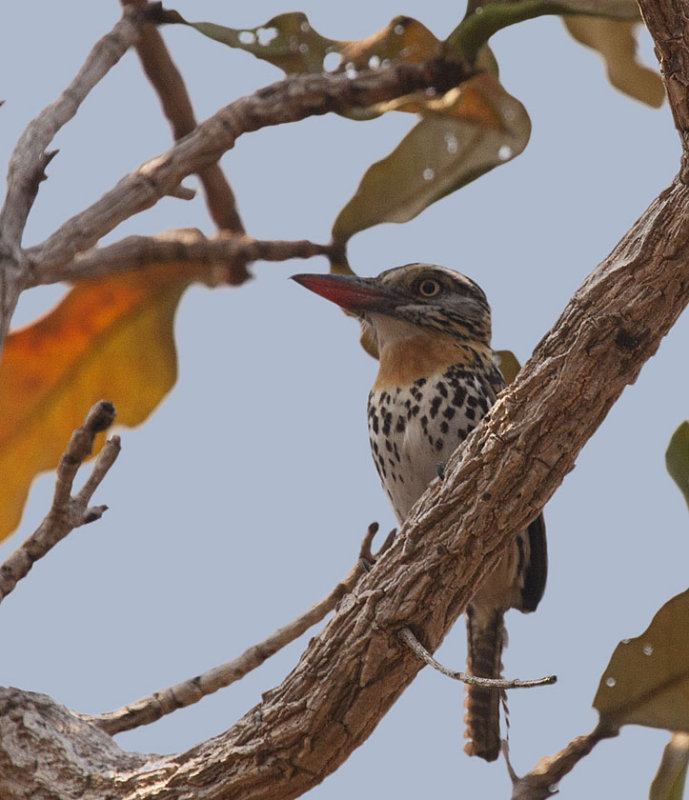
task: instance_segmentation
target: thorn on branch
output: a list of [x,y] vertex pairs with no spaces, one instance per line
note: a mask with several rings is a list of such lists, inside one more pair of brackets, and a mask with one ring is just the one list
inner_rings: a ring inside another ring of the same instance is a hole
[[494,689],[505,690],[520,688],[530,688],[554,684],[558,678],[554,675],[532,680],[510,679],[496,679],[479,677],[459,671],[453,671],[440,664],[421,644],[411,630],[405,626],[399,633],[399,637],[417,656],[422,661],[447,677],[471,685]]

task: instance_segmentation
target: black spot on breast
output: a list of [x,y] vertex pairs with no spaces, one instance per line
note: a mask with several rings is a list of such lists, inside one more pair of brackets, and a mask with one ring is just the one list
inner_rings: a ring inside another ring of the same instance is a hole
[[441,381],[435,384],[435,388],[443,398],[448,398],[448,391],[446,385]]
[[444,420],[441,423],[440,428],[441,432],[445,434],[448,432],[449,428],[448,422]]
[[437,414],[443,399],[440,395],[434,397],[431,403],[430,408],[430,414],[431,418],[435,418]]
[[459,385],[455,390],[452,401],[452,404],[456,407],[461,407],[464,405],[466,397],[466,390]]

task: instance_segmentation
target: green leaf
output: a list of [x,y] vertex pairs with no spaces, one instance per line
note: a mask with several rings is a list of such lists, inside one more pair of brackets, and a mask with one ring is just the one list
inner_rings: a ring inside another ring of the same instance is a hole
[[636,724],[676,731],[689,732],[689,590],[672,598],[656,614],[647,630],[637,638],[622,641],[617,647],[602,677],[593,704],[600,714],[603,726],[616,730],[624,724]]
[[683,494],[688,506],[689,506],[689,421],[684,421],[676,430],[671,439],[665,454],[666,466],[669,473]]
[[[334,223],[332,234],[334,241],[343,242],[359,231],[383,222],[407,222],[431,204],[495,167],[512,159],[523,150],[529,139],[531,127],[528,115],[521,103],[507,93],[495,79],[484,72],[434,102],[428,101],[424,110],[425,116],[410,132],[390,155],[370,167],[364,175],[355,194],[342,210]],[[406,98],[393,104],[400,110],[416,110],[415,99]],[[386,104],[386,111],[394,105]]]
[[685,733],[674,733],[670,741],[666,746],[657,772],[650,789],[649,800],[683,800],[689,759],[689,735]]

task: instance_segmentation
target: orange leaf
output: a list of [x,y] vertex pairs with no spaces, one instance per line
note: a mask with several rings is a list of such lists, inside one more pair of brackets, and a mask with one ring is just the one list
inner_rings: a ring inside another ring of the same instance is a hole
[[0,542],[18,526],[31,483],[38,472],[55,468],[73,430],[81,424],[88,408],[99,399],[112,400],[118,411],[118,422],[131,426],[141,423],[155,408],[176,381],[177,368],[173,329],[174,314],[183,291],[198,274],[191,274],[188,264],[169,263],[109,278],[78,283],[53,310],[33,324],[9,334],[0,364],[0,499]]

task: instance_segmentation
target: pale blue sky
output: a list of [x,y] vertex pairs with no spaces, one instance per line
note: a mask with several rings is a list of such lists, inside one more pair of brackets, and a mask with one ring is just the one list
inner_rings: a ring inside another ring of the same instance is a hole
[[[295,272],[326,269],[322,258],[307,262],[255,265],[256,280],[239,290],[194,288],[183,298],[178,317],[180,383],[148,424],[123,432],[123,453],[96,498],[111,507],[102,521],[74,533],[38,566],[2,607],[3,655],[0,682],[41,692],[83,713],[109,710],[232,658],[323,597],[351,569],[367,524],[374,519],[391,528],[394,522],[368,452],[364,404],[376,365],[359,347],[357,327],[334,308],[286,279]],[[677,171],[680,150],[668,109],[650,110],[610,89],[597,56],[572,42],[556,19],[539,19],[498,34],[493,43],[505,87],[525,104],[533,123],[532,139],[523,155],[427,210],[409,225],[381,225],[354,238],[349,256],[361,275],[418,259],[457,268],[481,283],[493,307],[495,347],[513,349],[524,362],[576,288]],[[510,696],[513,765],[520,774],[596,724],[590,701],[617,640],[640,633],[663,602],[687,587],[687,508],[663,468],[668,436],[689,413],[686,348],[689,320],[684,316],[584,450],[578,464],[546,509],[551,561],[548,589],[536,615],[510,615],[505,674],[513,678],[558,674],[557,686]],[[389,115],[366,124],[328,116],[243,137],[223,161],[248,230],[255,237],[327,240],[331,224],[368,164],[391,150],[413,119]],[[425,669],[369,739],[340,770],[309,795],[316,800],[379,796],[508,797],[509,781],[503,763],[488,765],[463,755],[462,688]],[[24,243],[34,244],[113,185],[122,174],[169,147],[169,133],[134,56],[129,53],[86,101],[83,111],[55,140],[61,152],[50,165]],[[2,169],[23,125],[66,86],[95,40],[110,29],[120,14],[118,4],[69,2],[57,4],[13,4],[0,31]],[[304,10],[320,33],[338,39],[365,38],[401,12],[414,16],[443,38],[461,15],[455,4],[303,3],[297,7],[262,0],[240,5],[207,0],[175,6],[187,17],[252,28],[284,10]],[[312,631],[243,681],[153,725],[119,737],[122,747],[160,753],[184,749],[227,728],[292,668]],[[186,79],[199,117],[280,77],[278,70],[179,27],[164,32]],[[562,800],[608,795],[644,799],[668,734],[629,727],[618,739],[601,744],[561,785]],[[194,226],[212,232],[200,197],[190,203],[168,198],[108,237]],[[5,556],[31,531],[48,508],[53,478],[38,480],[20,533],[0,549]],[[438,653],[454,669],[464,666],[464,623],[460,623]],[[25,297],[18,319],[28,321],[57,291],[44,289]]]

